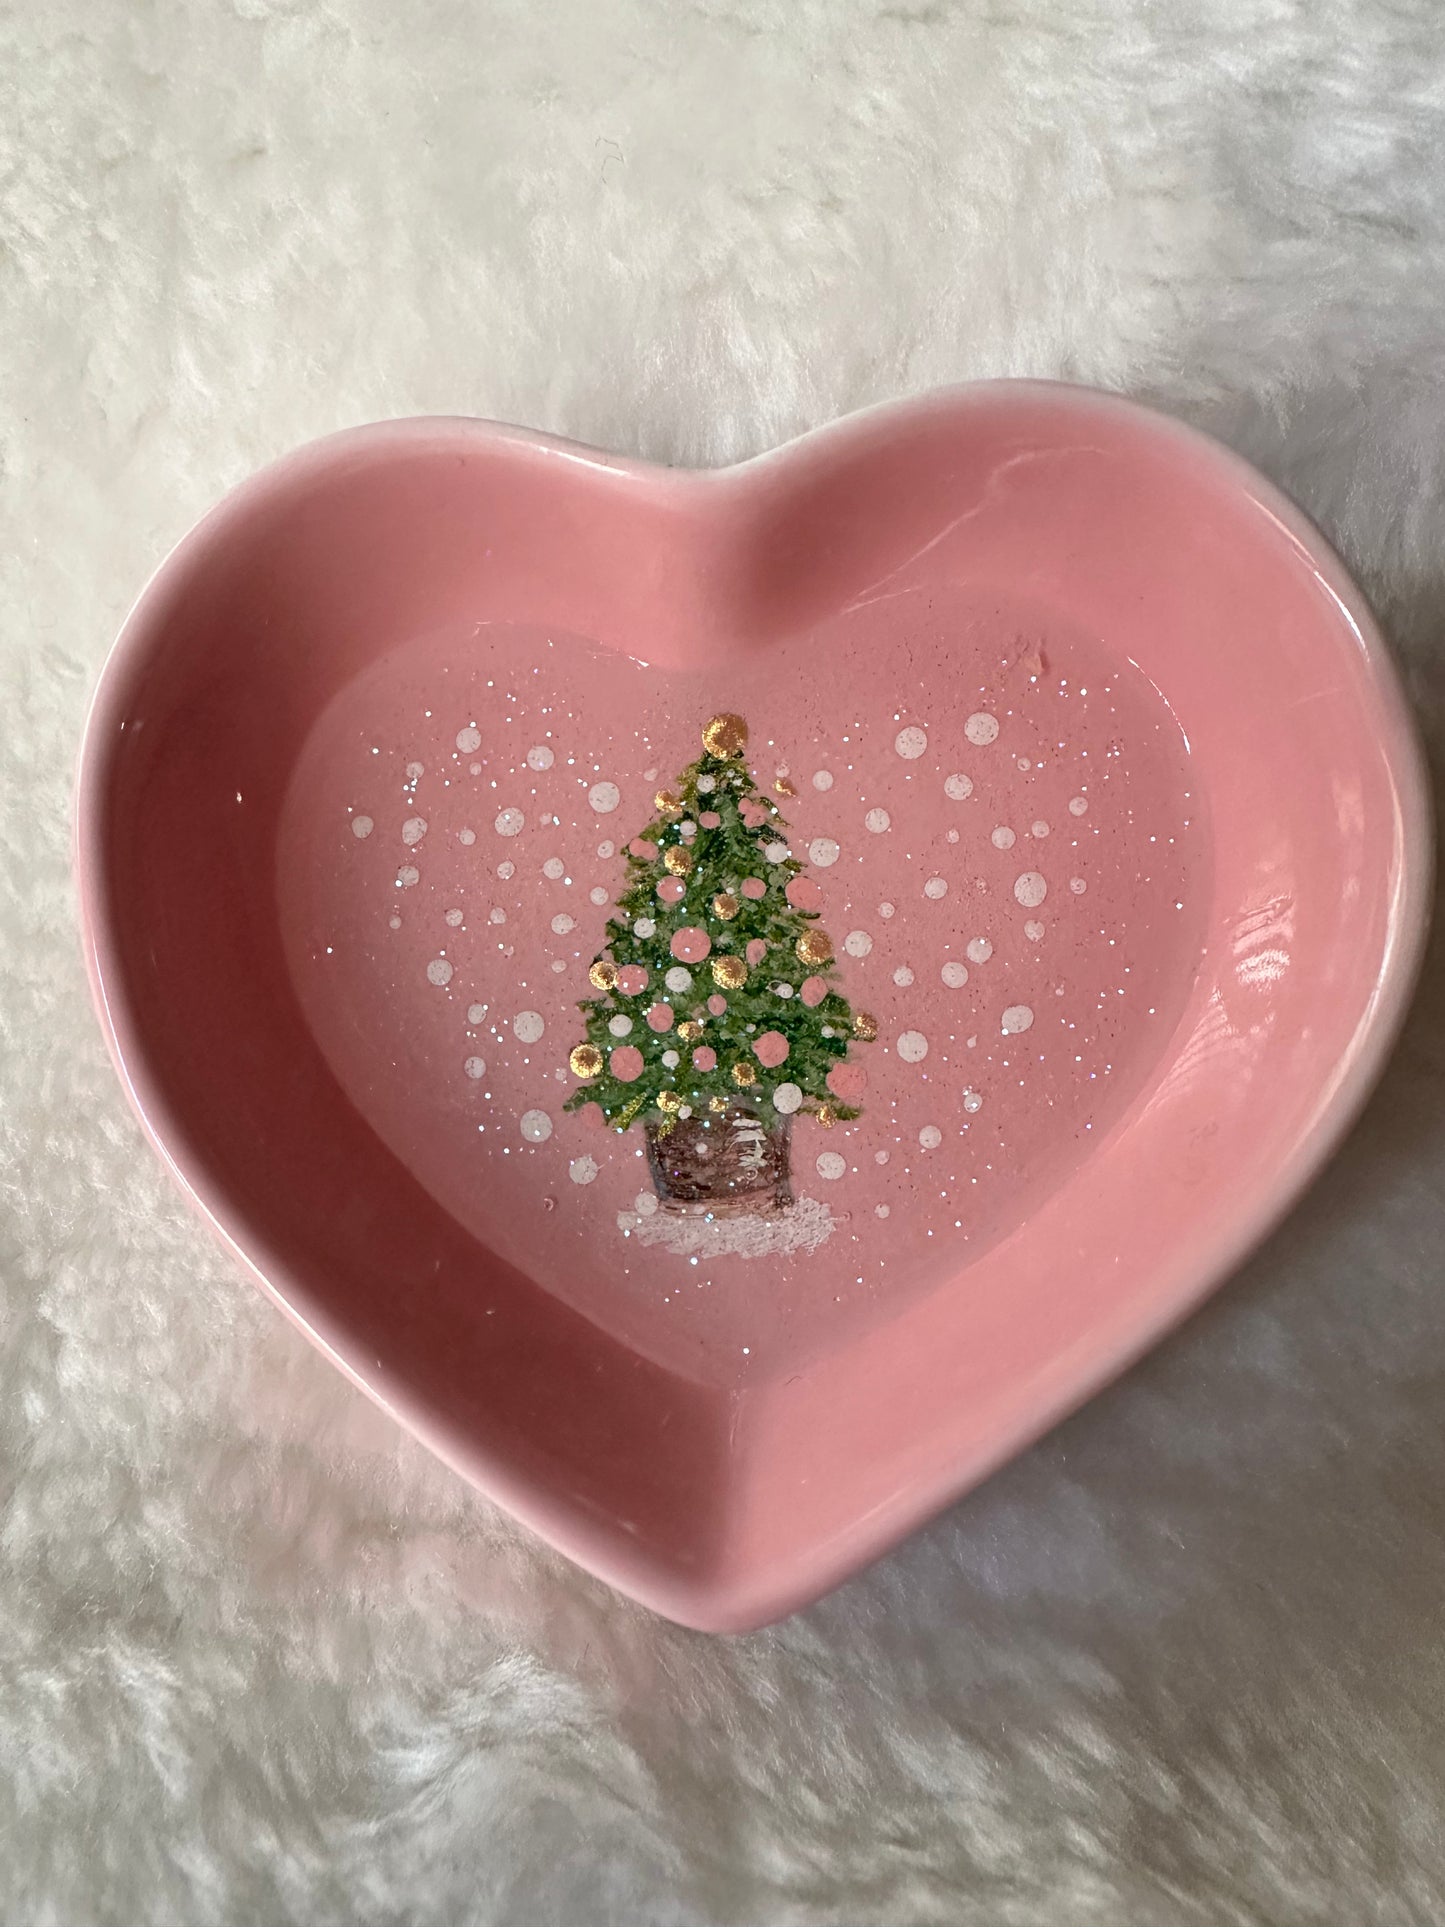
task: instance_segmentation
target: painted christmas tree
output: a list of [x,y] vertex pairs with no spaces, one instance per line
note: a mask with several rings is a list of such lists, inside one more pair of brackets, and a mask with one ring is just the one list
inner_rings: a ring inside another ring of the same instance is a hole
[[[818,921],[821,894],[789,847],[787,828],[775,802],[757,789],[746,766],[747,725],[737,715],[718,715],[703,730],[704,754],[655,797],[656,816],[627,848],[627,879],[588,977],[598,994],[581,1002],[587,1038],[571,1051],[571,1070],[582,1081],[567,1108],[597,1103],[610,1126],[623,1131],[639,1119],[645,1128],[655,1187],[665,1209],[694,1213],[777,1210],[790,1202],[789,1152],[792,1118],[808,1111],[825,1127],[859,1114],[836,1094],[851,1044],[876,1037],[876,1020],[852,1007],[837,987],[833,947]],[[794,794],[786,778],[778,778],[779,795]]]

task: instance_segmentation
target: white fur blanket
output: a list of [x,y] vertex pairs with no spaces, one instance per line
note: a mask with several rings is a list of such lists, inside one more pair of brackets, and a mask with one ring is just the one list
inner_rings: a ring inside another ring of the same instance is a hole
[[5,1921],[909,1927],[1427,1922],[1445,1918],[1445,1184],[1445,996],[1436,970],[1380,1097],[1325,1183],[1245,1273],[1143,1367],[877,1569],[780,1629],[729,1643],[676,1631],[627,1606],[528,1541],[352,1392],[222,1259],[139,1141],[87,1010],[67,875],[70,775],[87,690],[126,603],[165,548],[223,488],[284,447],[344,423],[425,410],[478,412],[686,463],[726,461],[874,399],[982,373],[1058,374],[1133,390],[1225,435],[1291,490],[1332,532],[1376,599],[1437,742],[1445,657],[1445,34],[1435,0],[552,0],[39,0],[0,7],[0,1904]]

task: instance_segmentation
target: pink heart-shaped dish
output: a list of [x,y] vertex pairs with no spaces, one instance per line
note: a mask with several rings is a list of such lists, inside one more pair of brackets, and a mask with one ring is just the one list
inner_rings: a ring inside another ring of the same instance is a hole
[[113,1057],[145,1127],[196,1203],[278,1302],[351,1377],[459,1470],[580,1563],[668,1615],[701,1628],[747,1628],[803,1604],[889,1545],[1102,1384],[1224,1277],[1315,1173],[1364,1097],[1399,1020],[1422,943],[1431,847],[1420,762],[1388,658],[1361,598],[1316,532],[1246,465],[1195,433],[1123,401],[1049,385],[999,383],[874,410],[723,473],[670,472],[473,420],[417,420],[342,433],[280,462],[233,493],[180,544],[141,597],[101,678],[81,762],[77,854],[89,968]]

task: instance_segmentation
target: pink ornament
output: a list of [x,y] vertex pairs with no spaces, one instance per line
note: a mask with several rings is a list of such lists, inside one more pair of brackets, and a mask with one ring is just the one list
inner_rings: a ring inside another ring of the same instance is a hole
[[782,1033],[775,1031],[768,1031],[759,1036],[754,1046],[754,1051],[760,1063],[770,1069],[780,1066],[789,1055],[789,1044],[787,1039]]
[[641,1075],[644,1068],[644,1060],[640,1049],[630,1045],[624,1045],[613,1049],[609,1057],[609,1068],[613,1076],[625,1084],[634,1081]]
[[649,979],[649,972],[639,965],[627,965],[619,969],[617,975],[617,987],[624,995],[631,996],[639,995],[646,989]]
[[700,813],[698,820],[701,827],[710,830],[720,827],[721,823],[721,816],[715,811],[708,810]]
[[707,1006],[709,1013],[716,1017],[725,1014],[727,1007],[727,1000],[720,994],[714,994],[708,1000]]
[[804,875],[793,876],[787,886],[786,896],[789,903],[797,910],[816,910],[821,908],[824,900],[822,891],[816,882]]
[[656,860],[658,853],[658,848],[654,843],[642,838],[634,838],[629,845],[630,852],[635,856],[651,861]]
[[743,799],[739,806],[740,814],[745,825],[750,829],[758,829],[768,822],[771,814],[767,807],[757,799],[749,797]]
[[741,892],[743,896],[753,900],[760,900],[766,895],[766,884],[762,879],[749,877],[741,883]]
[[692,1055],[692,1065],[699,1072],[711,1072],[716,1068],[717,1060],[716,1052],[713,1048],[704,1045],[695,1049]]
[[646,1014],[646,1022],[653,1031],[659,1033],[665,1032],[671,1028],[674,1018],[672,1007],[664,1003],[659,1003],[650,1007]]
[[[588,1103],[580,1108],[579,1115],[584,1129],[595,1131],[601,1129],[606,1121],[600,1106],[595,1103]],[[630,1077],[620,1081],[633,1081]],[[614,1059],[618,1053],[613,1052]],[[615,1063],[612,1067],[615,1074]]]
[[761,938],[753,938],[747,943],[745,951],[746,961],[750,967],[757,967],[764,959],[767,953],[768,946]]
[[679,877],[668,875],[657,886],[656,893],[660,900],[669,904],[674,904],[682,899],[685,889],[683,882]]
[[670,947],[672,956],[683,963],[699,963],[706,959],[711,949],[711,940],[705,931],[700,928],[690,926],[679,929],[672,937]]
[[806,978],[801,987],[800,993],[803,1003],[810,1008],[819,1005],[828,993],[828,985],[822,977],[814,975]]
[[867,1074],[861,1067],[846,1062],[834,1066],[828,1074],[826,1081],[829,1091],[843,1102],[852,1103],[861,1098],[867,1086]]

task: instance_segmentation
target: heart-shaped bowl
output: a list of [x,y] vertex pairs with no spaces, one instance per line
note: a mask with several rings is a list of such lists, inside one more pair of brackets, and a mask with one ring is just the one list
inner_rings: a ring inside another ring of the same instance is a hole
[[145,1128],[189,1195],[273,1297],[345,1372],[453,1466],[584,1566],[678,1621],[746,1629],[803,1604],[883,1550],[1100,1386],[1225,1277],[1319,1169],[1375,1078],[1406,1001],[1425,925],[1431,832],[1420,761],[1388,657],[1362,599],[1321,539],[1272,487],[1209,439],[1125,401],[1058,386],[999,382],[869,411],[725,472],[674,472],[474,420],[410,420],[339,434],[281,461],[228,496],[167,559],[131,614],[100,682],[81,760],[77,861],[88,966],[113,1057]]

